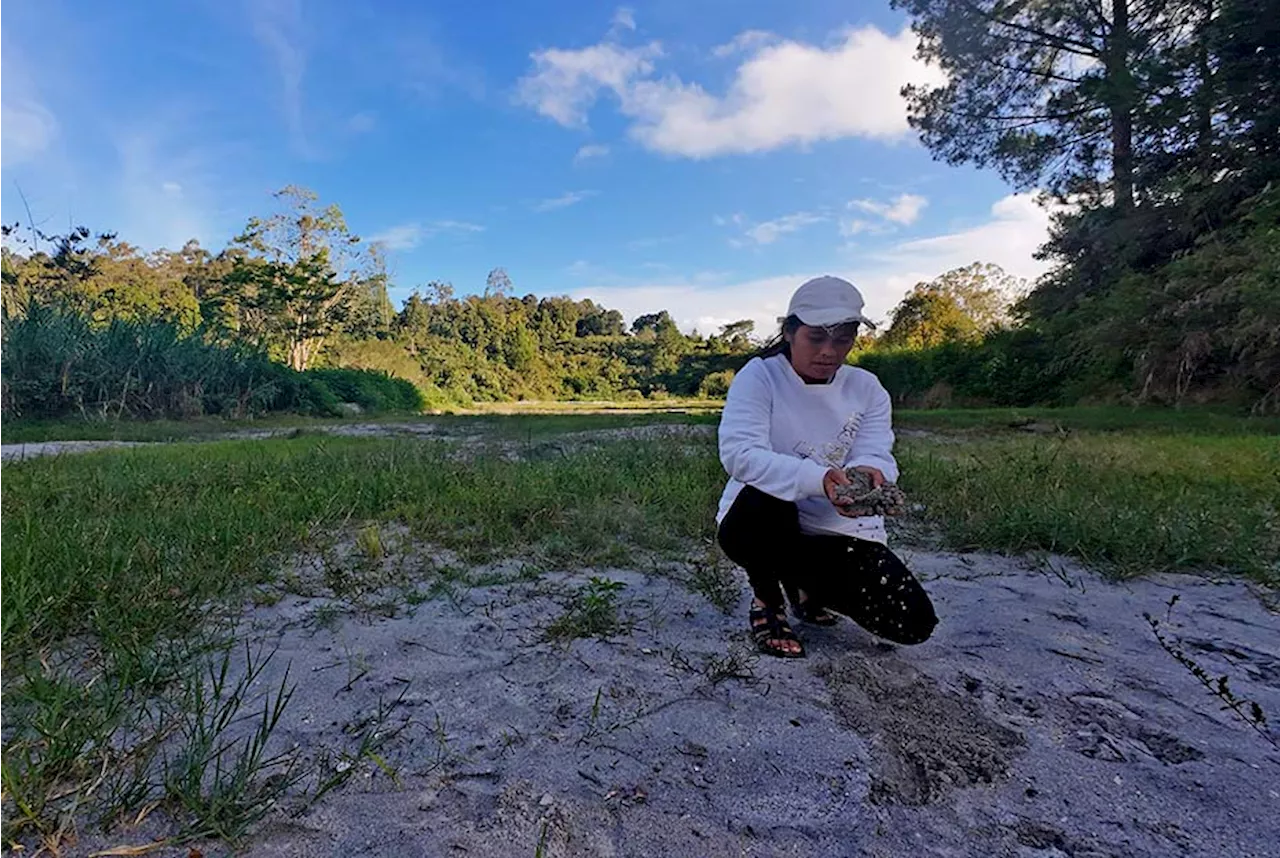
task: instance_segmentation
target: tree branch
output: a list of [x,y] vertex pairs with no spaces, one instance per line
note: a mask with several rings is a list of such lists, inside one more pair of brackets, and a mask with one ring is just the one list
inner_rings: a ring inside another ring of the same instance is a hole
[[1097,47],[1084,42],[1050,33],[1028,25],[1002,18],[994,12],[990,12],[971,2],[961,2],[961,5],[992,23],[1026,33],[1037,38],[1040,43],[1049,43],[1073,53],[1096,57],[1101,54]]

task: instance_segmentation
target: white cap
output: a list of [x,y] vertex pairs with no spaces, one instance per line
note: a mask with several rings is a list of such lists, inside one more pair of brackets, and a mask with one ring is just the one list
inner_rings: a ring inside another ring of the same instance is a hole
[[829,275],[811,279],[800,286],[792,295],[786,316],[778,319],[780,323],[793,314],[805,325],[816,327],[829,327],[856,321],[875,329],[875,324],[863,314],[864,300],[858,289],[851,283],[843,279]]

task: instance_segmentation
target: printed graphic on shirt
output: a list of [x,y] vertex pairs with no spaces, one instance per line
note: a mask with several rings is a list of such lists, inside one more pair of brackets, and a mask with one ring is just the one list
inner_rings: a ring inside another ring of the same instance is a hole
[[795,451],[798,456],[820,462],[834,468],[843,468],[851,449],[862,418],[862,412],[853,412],[849,417],[834,440],[823,443],[820,448],[805,440],[796,445]]

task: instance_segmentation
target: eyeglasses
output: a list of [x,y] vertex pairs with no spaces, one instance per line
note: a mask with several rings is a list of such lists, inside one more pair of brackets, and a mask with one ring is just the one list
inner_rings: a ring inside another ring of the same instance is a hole
[[858,325],[843,324],[829,327],[806,326],[805,337],[810,344],[816,347],[820,347],[830,342],[835,348],[839,349],[852,346],[856,339],[858,332]]

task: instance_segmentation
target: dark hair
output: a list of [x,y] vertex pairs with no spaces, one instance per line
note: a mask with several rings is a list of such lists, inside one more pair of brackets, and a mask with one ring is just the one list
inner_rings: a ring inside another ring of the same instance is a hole
[[[778,354],[782,354],[790,358],[790,344],[786,339],[786,334],[794,335],[799,328],[805,324],[795,315],[790,315],[782,322],[779,332],[764,344],[754,357],[767,358]],[[857,322],[850,323],[854,328],[854,336],[856,337],[858,329]]]

